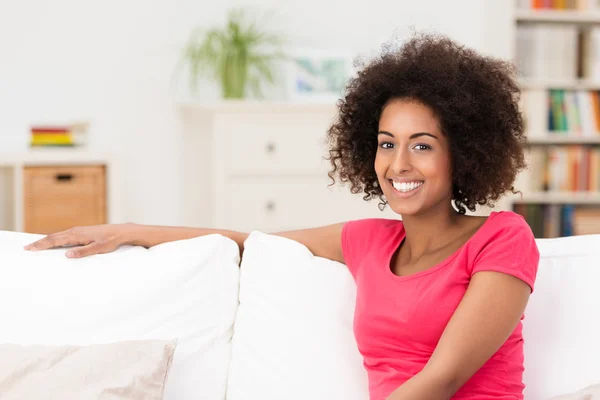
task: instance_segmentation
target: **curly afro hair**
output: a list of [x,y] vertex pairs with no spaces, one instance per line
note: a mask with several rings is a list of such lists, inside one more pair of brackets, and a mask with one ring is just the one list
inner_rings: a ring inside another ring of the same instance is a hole
[[422,34],[415,35],[398,49],[387,45],[382,54],[362,68],[354,78],[349,81],[344,97],[338,101],[339,115],[328,131],[329,158],[333,167],[328,176],[335,182],[336,176],[341,184],[349,183],[352,193],[364,192],[364,200],[379,198],[384,206],[383,192],[379,186],[374,167],[379,119],[383,108],[389,100],[398,98],[418,102],[432,109],[439,120],[442,132],[448,137],[451,152],[453,185],[452,199],[459,213],[466,213],[465,207],[474,212],[477,204],[492,207],[508,190],[516,194],[513,184],[518,172],[526,166],[524,155],[524,124],[519,108],[520,91],[518,87],[514,65],[505,61],[484,56],[441,35]]

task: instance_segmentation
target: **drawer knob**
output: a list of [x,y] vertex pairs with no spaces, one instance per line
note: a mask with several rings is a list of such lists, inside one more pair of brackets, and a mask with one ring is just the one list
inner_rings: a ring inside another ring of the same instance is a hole
[[271,201],[269,201],[268,203],[267,201],[266,208],[267,212],[271,212],[275,211],[276,206],[275,202]]
[[65,173],[61,174],[56,174],[55,177],[57,181],[71,181],[73,178],[73,174],[68,173]]
[[276,144],[273,142],[268,142],[266,146],[266,151],[268,154],[272,154],[275,153],[276,149]]

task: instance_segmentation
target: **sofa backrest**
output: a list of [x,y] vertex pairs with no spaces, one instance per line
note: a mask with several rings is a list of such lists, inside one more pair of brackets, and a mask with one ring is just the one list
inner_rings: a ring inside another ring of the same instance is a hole
[[553,239],[537,239],[541,257],[535,288],[525,313],[524,326],[525,371],[524,378],[526,386],[525,399],[537,400],[575,391],[592,384],[600,383],[600,235],[588,235]]
[[[242,264],[240,305],[234,338],[232,366],[228,389],[232,399],[244,398],[237,394],[262,393],[264,399],[276,399],[280,392],[271,378],[279,373],[291,380],[284,372],[295,371],[294,376],[303,376],[305,384],[300,387],[289,382],[287,386],[297,386],[289,399],[310,397],[314,399],[334,398],[323,393],[341,393],[348,388],[338,382],[351,381],[356,386],[351,393],[365,393],[365,371],[360,368],[349,320],[352,315],[354,290],[351,277],[344,265],[312,256],[304,246],[286,239],[253,232],[246,244],[245,260]],[[526,400],[546,400],[554,396],[577,391],[589,385],[600,382],[600,247],[600,235],[538,240],[541,256],[535,291],[525,312],[524,335]],[[327,375],[320,369],[331,370],[326,363],[346,359],[339,356],[342,346],[347,357],[354,362],[340,362],[335,371],[336,378],[324,382],[316,378],[319,374]],[[288,347],[289,357],[277,358],[278,350],[276,344]],[[293,336],[290,332],[312,334],[284,343],[279,341]],[[317,347],[323,363],[308,363]],[[296,372],[304,365],[312,365],[311,374]],[[317,346],[317,343],[336,343],[336,346]],[[328,312],[336,318],[324,318],[320,315]],[[319,304],[321,309],[318,314],[314,310]],[[274,390],[266,394],[265,386]],[[299,322],[303,330],[294,327]]]
[[[220,235],[215,235],[161,244],[150,249],[126,246],[115,252],[77,259],[65,258],[66,248],[37,252],[24,251],[23,246],[41,237],[40,235],[0,231],[0,322],[0,343],[27,345],[86,345],[150,339],[177,340],[177,347],[164,394],[164,400],[224,400],[231,352],[231,340],[238,303],[239,277],[239,250],[235,242]],[[103,365],[101,360],[94,360],[90,369],[98,373],[111,365]]]
[[[336,394],[366,396],[366,376],[353,339],[352,322],[354,288],[351,276],[344,265],[312,256],[300,243],[254,232],[247,244],[246,269],[242,268],[240,307],[238,311],[238,252],[233,242],[216,236],[166,244],[149,251],[139,248],[124,248],[115,253],[78,260],[65,260],[64,249],[39,253],[20,252],[21,247],[38,237],[34,235],[0,232],[0,249],[4,256],[0,276],[0,316],[3,322],[0,343],[82,344],[142,338],[180,338],[165,399],[197,398],[200,393],[211,400],[224,399],[229,368],[229,398],[241,398],[254,390],[261,393],[262,399],[279,398],[283,389],[293,387],[287,398],[337,399]],[[540,400],[577,390],[600,381],[600,235],[538,240],[541,256],[536,286],[525,314],[524,326],[525,354],[525,399]],[[232,359],[230,368],[232,326],[237,315]],[[275,372],[288,377],[277,385],[272,382]],[[289,386],[290,370],[299,381]],[[287,347],[287,358],[276,352]]]

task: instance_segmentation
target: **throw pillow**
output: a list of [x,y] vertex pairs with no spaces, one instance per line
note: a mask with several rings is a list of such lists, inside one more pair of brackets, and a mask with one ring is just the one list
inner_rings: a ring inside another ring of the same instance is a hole
[[164,391],[176,346],[175,341],[130,341],[124,342],[86,346],[26,346],[10,344],[0,345],[0,396],[3,400],[40,399],[114,400],[127,399],[162,400]]
[[299,243],[282,237],[253,232],[246,241],[241,268],[239,309],[234,329],[232,360],[228,385],[228,400],[260,399],[265,400],[329,400],[333,399],[360,400],[368,399],[367,375],[355,341],[352,327],[356,289],[355,283],[346,266],[340,263],[313,256],[307,248]]

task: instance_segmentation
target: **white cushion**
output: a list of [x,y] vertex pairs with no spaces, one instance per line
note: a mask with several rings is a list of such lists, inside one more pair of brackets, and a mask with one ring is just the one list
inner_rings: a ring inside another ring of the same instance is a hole
[[222,236],[214,235],[162,244],[149,249],[127,246],[115,252],[77,259],[65,258],[65,249],[32,252],[21,250],[23,246],[41,237],[37,235],[0,231],[0,252],[2,259],[0,266],[0,343],[52,345],[85,345],[144,339],[179,340],[165,393],[165,400],[207,399],[212,400],[224,399],[231,352],[231,335],[238,303],[239,273],[239,250],[234,242]]
[[147,340],[149,341],[131,341],[85,346],[53,346],[37,345],[31,346],[0,344],[0,392],[2,400],[47,399],[62,399],[95,400],[101,399],[122,400],[140,399],[149,400],[162,400],[176,345],[176,341]]
[[588,235],[554,239],[541,239],[537,241],[541,256],[535,291],[532,295],[525,314],[524,328],[525,374],[525,399],[545,399],[566,393],[574,392],[592,384],[598,383],[600,376],[600,235]]
[[578,391],[574,393],[570,393],[563,395],[554,397],[550,400],[600,400],[600,384],[592,385]]
[[333,399],[358,400],[368,399],[368,389],[367,378],[352,330],[354,306],[356,291],[354,280],[344,264],[312,256],[306,247],[292,240],[254,231],[246,241],[241,268],[240,291],[240,302],[233,341],[233,348],[227,399],[232,400],[260,399],[265,400],[307,400],[329,400]]

